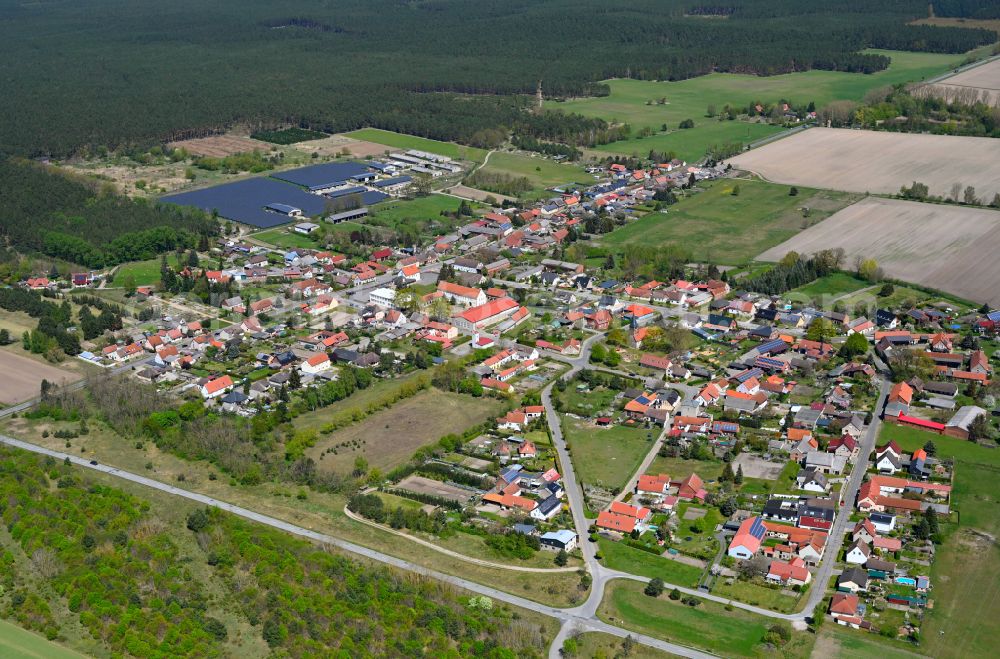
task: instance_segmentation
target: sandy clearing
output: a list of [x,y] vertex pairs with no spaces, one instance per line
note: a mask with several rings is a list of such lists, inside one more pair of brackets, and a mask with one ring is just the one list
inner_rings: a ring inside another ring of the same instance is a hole
[[499,203],[506,201],[516,202],[517,198],[478,189],[463,185],[456,185],[444,191],[455,196],[481,202],[484,202],[491,197]]
[[990,199],[1000,191],[1000,139],[900,133],[824,128],[813,128],[734,157],[731,161],[734,167],[750,170],[769,180],[781,183],[856,192],[897,193],[901,187],[916,180],[928,185],[932,195],[948,196],[954,183],[974,186],[979,197]]
[[182,148],[192,155],[210,157],[223,157],[239,153],[251,152],[257,150],[265,152],[270,151],[273,145],[247,137],[234,135],[218,135],[172,142],[167,145],[171,148]]
[[39,394],[41,382],[45,379],[55,384],[64,384],[80,379],[80,374],[51,365],[38,362],[28,357],[5,351],[0,351],[0,373],[4,374],[0,382],[0,403],[8,405],[29,399]]
[[358,140],[342,135],[334,135],[324,138],[297,143],[292,146],[305,153],[317,153],[322,156],[333,157],[339,156],[345,148],[352,157],[367,158],[381,156],[388,152],[396,152],[400,149],[393,149],[384,145],[366,141]]
[[829,248],[841,247],[847,252],[847,263],[853,263],[856,256],[875,258],[890,277],[934,288],[977,302],[986,302],[995,307],[1000,305],[1000,259],[995,258],[1000,246],[1000,211],[913,202],[872,197],[859,202],[758,256],[761,261],[778,261],[790,250],[806,254]]

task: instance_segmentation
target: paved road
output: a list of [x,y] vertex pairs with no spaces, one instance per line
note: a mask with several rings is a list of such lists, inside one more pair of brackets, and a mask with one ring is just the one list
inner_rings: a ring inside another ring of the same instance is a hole
[[873,420],[866,430],[859,453],[846,486],[841,489],[841,503],[829,535],[824,557],[813,579],[813,584],[803,612],[809,615],[826,594],[826,588],[832,575],[844,538],[852,508],[865,475],[881,424],[881,412],[892,384],[887,380],[881,380],[879,399],[873,412]]
[[101,472],[154,489],[226,511],[243,518],[392,566],[444,582],[460,588],[557,619],[575,629],[608,633],[623,638],[630,635],[639,643],[681,656],[696,658],[711,657],[706,654],[613,626],[584,613],[583,608],[561,609],[525,599],[497,589],[458,577],[446,574],[346,541],[195,492],[188,491],[150,478],[102,464],[94,464],[85,458],[45,448],[0,434],[0,442],[13,447],[52,457],[61,461],[68,460],[75,465]]

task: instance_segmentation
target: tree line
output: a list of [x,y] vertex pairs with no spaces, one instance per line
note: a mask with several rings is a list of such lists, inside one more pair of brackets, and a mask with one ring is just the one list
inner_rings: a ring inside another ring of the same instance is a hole
[[[186,0],[179,9],[173,5],[94,0],[85,12],[73,3],[0,9],[0,54],[17,63],[4,82],[18,92],[0,96],[0,151],[30,156],[93,153],[215,133],[235,125],[256,131],[288,126],[331,133],[369,126],[489,147],[514,129],[542,140],[578,145],[615,138],[612,127],[578,117],[528,116],[539,80],[547,99],[609,93],[602,80],[614,77],[679,80],[718,71],[764,75],[819,69],[868,73],[888,67],[888,57],[863,51],[870,47],[956,53],[995,41],[994,33],[984,30],[908,25],[928,11],[922,0],[894,0],[873,6],[863,0],[835,0],[807,5],[793,0],[730,0],[727,20],[693,20],[685,16],[690,4],[640,0],[611,8],[597,0],[518,1],[517,10],[498,12],[492,4],[454,0],[420,3],[400,12],[396,0],[383,0],[332,6],[297,0],[278,5],[224,0],[207,5]],[[231,61],[239,61],[251,75],[231,76]],[[166,47],[181,34],[189,48]],[[330,62],[350,62],[351,66],[330,66]],[[965,13],[990,10],[986,4]]]
[[179,246],[194,246],[199,236],[216,235],[216,223],[203,213],[193,209],[124,197],[108,186],[97,189],[90,183],[41,164],[18,160],[0,160],[0,235],[21,251],[36,252],[92,268],[98,268],[134,260],[144,260]]

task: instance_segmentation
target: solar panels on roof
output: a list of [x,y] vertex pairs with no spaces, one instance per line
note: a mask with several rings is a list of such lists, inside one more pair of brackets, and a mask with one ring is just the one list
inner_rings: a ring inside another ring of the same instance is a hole
[[777,339],[763,344],[757,348],[758,352],[762,354],[781,352],[787,350],[788,346],[782,339]]
[[389,187],[401,184],[412,182],[412,177],[403,175],[387,179],[376,181],[371,184],[373,187],[380,188]]
[[336,162],[309,166],[273,174],[273,178],[293,183],[311,190],[319,190],[337,186],[349,181],[352,177],[362,175],[369,171],[365,164],[353,162]]

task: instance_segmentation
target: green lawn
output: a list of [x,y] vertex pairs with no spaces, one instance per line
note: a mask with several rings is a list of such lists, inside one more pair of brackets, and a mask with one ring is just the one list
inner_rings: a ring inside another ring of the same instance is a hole
[[62,646],[49,641],[39,635],[23,629],[3,620],[0,620],[0,655],[7,659],[76,659],[84,656]]
[[882,659],[911,659],[924,656],[920,648],[914,647],[911,652],[902,642],[895,642],[862,630],[854,630],[840,625],[826,624],[820,633],[820,638],[818,642],[824,649],[829,649],[830,653],[824,656],[835,656],[847,659],[867,659],[871,657],[878,657]]
[[254,239],[273,245],[276,247],[290,249],[299,248],[312,249],[317,247],[317,243],[308,236],[293,231],[289,228],[275,228],[253,234]]
[[[123,264],[118,268],[112,286],[122,286],[126,278],[130,275],[134,278],[136,286],[151,285],[156,285],[160,280],[160,272],[161,262],[160,258],[149,259],[151,260],[131,262]],[[176,267],[178,264],[176,257],[172,254],[167,256],[170,265]]]
[[481,169],[485,172],[506,174],[515,177],[527,177],[535,188],[522,196],[529,197],[537,197],[546,195],[546,188],[580,182],[585,183],[589,177],[580,165],[557,162],[548,158],[515,153],[497,152],[491,155],[487,164]]
[[652,440],[646,437],[653,431],[616,426],[605,428],[599,428],[588,422],[577,420],[563,416],[563,423],[573,462],[580,482],[603,485],[608,488],[622,488],[636,470],[644,457],[651,448]]
[[[810,207],[809,222],[815,222],[832,214],[850,203],[852,197],[844,193],[799,188],[798,196],[789,196],[790,187],[756,180],[751,181],[722,179],[703,186],[704,190],[669,207],[667,213],[651,213],[603,237],[600,242],[610,247],[623,247],[629,244],[653,245],[667,243],[677,243],[690,249],[695,260],[710,261],[720,264],[740,265],[796,234],[803,228],[804,219],[800,208]],[[731,194],[737,184],[740,190],[738,195]]]
[[870,282],[859,279],[848,273],[837,272],[818,279],[804,286],[794,289],[790,292],[814,299],[826,296],[834,297],[850,293],[872,286]]
[[[616,581],[609,584],[598,613],[601,618],[665,640],[700,649],[725,657],[775,656],[775,652],[765,652],[761,642],[772,620],[737,609],[726,611],[724,606],[713,602],[703,601],[695,608],[669,599],[666,594],[654,598],[644,595],[642,583]],[[792,640],[782,649],[785,656],[807,657],[814,641],[811,634],[799,632],[793,634]]]
[[879,444],[894,439],[905,452],[920,448],[929,440],[934,442],[939,458],[952,457],[955,461],[955,481],[952,496],[952,509],[958,511],[958,524],[937,552],[931,572],[934,607],[925,618],[920,653],[936,657],[993,656],[995,639],[1000,630],[1000,585],[995,577],[1000,567],[1000,547],[972,531],[977,530],[1000,538],[1000,493],[996,484],[1000,476],[1000,450],[912,428],[884,424],[880,433]]
[[[874,88],[929,77],[953,68],[965,56],[889,51],[873,51],[889,55],[893,61],[887,70],[869,75],[818,70],[765,77],[759,76],[717,73],[675,82],[665,82],[618,79],[606,81],[612,90],[609,96],[547,102],[547,107],[604,119],[613,122],[629,123],[635,131],[648,126],[659,132],[664,123],[672,131],[637,140],[632,139],[597,147],[602,152],[629,155],[633,153],[645,154],[651,149],[676,151],[680,157],[690,160],[700,159],[709,145],[733,141],[750,142],[781,128],[733,121],[722,122],[705,116],[709,104],[720,110],[727,104],[744,106],[752,102],[776,103],[785,100],[798,104],[813,102],[819,107],[838,99],[861,100],[867,91]],[[678,122],[691,118],[696,124],[693,129],[677,130]],[[665,97],[667,104],[656,104]]]
[[617,392],[610,389],[601,387],[590,391],[582,392],[571,387],[558,394],[563,405],[562,411],[583,416],[591,416],[599,412],[612,409]]
[[452,158],[472,161],[481,162],[487,153],[485,150],[449,142],[445,142],[373,128],[366,128],[344,134],[352,138],[376,143],[400,149],[416,149]]
[[[623,639],[606,633],[596,632],[586,632],[574,638],[576,651],[563,656],[584,658],[607,657],[614,657],[619,656],[623,649]],[[628,657],[635,659],[663,659],[676,656],[663,651],[635,643]]]
[[658,577],[667,583],[688,587],[696,587],[702,575],[702,569],[628,546],[623,543],[601,538],[598,543],[603,557],[602,562],[608,568],[651,578]]
[[[456,219],[441,216],[442,211],[453,213],[458,210],[461,200],[441,194],[431,194],[426,196],[412,199],[398,199],[388,200],[372,208],[370,216],[365,220],[365,224],[383,226],[397,230],[410,229],[418,237],[450,232],[457,226],[471,221],[471,217],[463,217]],[[473,208],[481,208],[480,204],[469,202]]]
[[716,118],[696,117],[694,129],[678,129],[676,124],[670,124],[668,132],[658,132],[646,137],[637,137],[598,146],[594,151],[626,157],[646,157],[651,150],[662,152],[673,152],[680,158],[688,162],[695,162],[701,159],[709,146],[736,142],[748,144],[784,130],[783,126],[743,121],[720,121]]
[[799,604],[799,598],[782,594],[781,590],[737,579],[731,586],[726,584],[727,579],[718,579],[712,590],[712,594],[784,613],[790,613],[796,610]]

